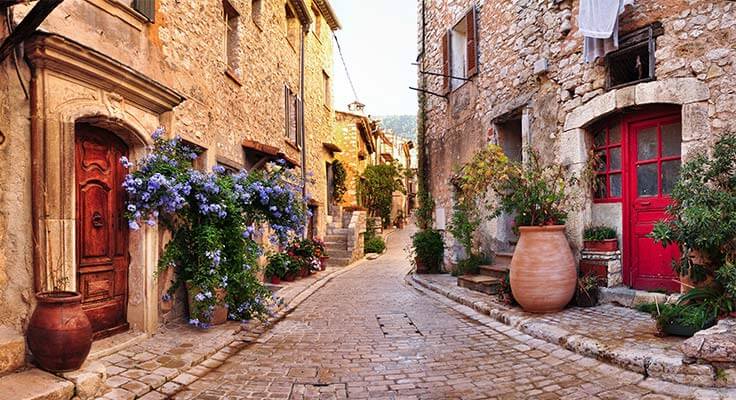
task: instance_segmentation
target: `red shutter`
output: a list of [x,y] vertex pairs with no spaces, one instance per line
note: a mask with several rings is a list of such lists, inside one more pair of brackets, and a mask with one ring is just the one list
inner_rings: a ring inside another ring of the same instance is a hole
[[476,10],[474,6],[466,16],[467,38],[466,47],[467,45],[467,76],[470,77],[478,73],[477,62],[478,61],[477,48]]
[[451,69],[450,68],[450,32],[448,29],[442,39],[442,46],[443,68],[443,91],[449,91],[450,83],[449,77]]

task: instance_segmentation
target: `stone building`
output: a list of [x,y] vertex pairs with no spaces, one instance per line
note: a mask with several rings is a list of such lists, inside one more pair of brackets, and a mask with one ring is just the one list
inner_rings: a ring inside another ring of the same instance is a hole
[[[0,327],[20,337],[33,310],[33,292],[57,288],[80,290],[86,300],[94,298],[109,322],[96,327],[96,335],[102,336],[128,329],[140,332],[154,332],[161,316],[161,285],[153,276],[164,233],[151,226],[131,233],[124,227],[120,206],[118,157],[124,153],[134,160],[144,155],[152,131],[162,125],[169,135],[178,135],[203,151],[197,166],[208,169],[218,164],[235,169],[260,167],[264,162],[281,156],[298,170],[312,174],[306,189],[312,196],[317,234],[324,233],[326,197],[324,159],[333,156],[321,146],[332,133],[332,32],[340,26],[327,0],[251,0],[161,1],[66,0],[0,64],[0,163],[5,166],[0,182]],[[83,267],[86,255],[81,226],[91,218],[104,229],[107,238],[100,254],[115,261],[89,272]],[[15,29],[37,2],[5,1],[0,7],[4,14],[7,6],[11,31],[2,23],[0,41],[19,34]],[[83,187],[79,171],[90,171],[92,167],[109,177],[103,188]],[[95,191],[99,203],[110,207],[96,211],[88,196]]]
[[[575,250],[580,250],[584,225],[605,224],[616,228],[622,250],[621,271],[611,271],[623,284],[638,289],[675,288],[670,264],[671,254],[656,247],[646,236],[654,220],[662,216],[682,161],[698,147],[710,145],[720,134],[736,131],[736,3],[730,1],[693,0],[637,1],[618,17],[619,49],[589,64],[583,60],[583,40],[578,27],[579,0],[493,2],[486,0],[418,1],[419,20],[418,39],[421,88],[430,92],[420,113],[425,118],[429,188],[436,201],[436,226],[444,226],[452,211],[452,173],[488,142],[499,144],[512,159],[522,160],[526,145],[538,151],[546,163],[559,163],[578,173],[584,169],[593,150],[605,163],[596,174],[598,191],[587,193],[582,209],[573,213],[567,224],[568,236]],[[479,237],[485,250],[509,251],[515,239],[507,216],[482,224]]]
[[357,185],[362,173],[368,165],[376,164],[376,133],[379,127],[378,121],[372,119],[351,105],[351,111],[339,111],[335,112],[334,142],[342,151],[335,156],[343,165],[346,171],[346,185],[347,189],[342,199],[341,205],[345,207],[353,207],[358,206]]

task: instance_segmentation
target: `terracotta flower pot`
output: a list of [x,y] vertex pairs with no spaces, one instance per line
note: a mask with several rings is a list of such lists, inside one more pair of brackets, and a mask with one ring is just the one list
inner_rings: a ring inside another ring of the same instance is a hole
[[617,239],[606,239],[604,240],[584,241],[584,249],[592,251],[603,252],[612,252],[618,250],[618,243]]
[[510,283],[514,297],[526,312],[540,313],[561,311],[570,301],[574,295],[577,279],[574,258],[564,233],[564,225],[519,227],[520,237],[512,258],[510,269]]
[[320,270],[322,271],[326,270],[328,263],[329,257],[327,256],[324,256],[320,257]]
[[291,282],[293,282],[296,278],[296,274],[292,272],[285,275],[287,276],[284,277],[284,281]]
[[56,291],[36,293],[36,297],[38,304],[32,315],[27,331],[27,337],[28,345],[36,362],[42,369],[52,372],[64,372],[76,370],[81,367],[88,355],[92,344],[92,326],[81,305],[82,295],[76,292],[69,292]]
[[270,282],[273,284],[277,285],[281,283],[281,279],[277,276],[274,276],[270,277]]
[[418,257],[415,257],[416,272],[421,274],[426,273],[428,272],[427,267],[426,267],[424,262]]

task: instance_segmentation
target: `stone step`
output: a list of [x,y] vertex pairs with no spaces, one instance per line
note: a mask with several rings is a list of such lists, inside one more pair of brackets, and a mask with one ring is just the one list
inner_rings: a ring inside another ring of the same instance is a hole
[[330,249],[337,250],[347,250],[347,241],[342,241],[344,242],[325,242],[325,249],[330,250]]
[[26,349],[25,340],[24,336],[12,329],[7,327],[0,327],[0,376],[13,372],[24,366]]
[[329,228],[328,226],[327,231],[327,235],[334,235],[345,236],[349,233],[347,228]]
[[482,275],[463,275],[458,277],[457,282],[458,286],[491,295],[499,293],[501,286],[501,281],[499,278]]
[[325,243],[342,243],[342,242],[346,243],[347,239],[346,235],[327,234],[324,238]]
[[481,275],[493,277],[503,279],[508,275],[509,271],[509,265],[500,265],[494,264],[496,265],[483,265],[479,266],[479,270],[480,270],[479,274]]
[[352,256],[352,252],[345,249],[327,249],[327,252],[328,256],[340,259],[343,258],[351,258]]
[[21,372],[13,373],[0,378],[0,400],[69,400],[74,396],[75,388],[73,383],[49,373],[36,369],[32,369]]
[[513,254],[513,252],[496,252],[495,254],[494,261],[494,265],[503,266],[510,266],[511,261]]
[[352,259],[350,258],[342,258],[330,257],[329,261],[328,262],[328,266],[337,267],[341,267],[349,265],[352,261]]

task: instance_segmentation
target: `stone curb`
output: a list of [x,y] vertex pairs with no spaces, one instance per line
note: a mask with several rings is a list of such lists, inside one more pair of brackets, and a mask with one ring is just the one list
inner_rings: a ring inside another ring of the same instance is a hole
[[518,330],[530,336],[559,346],[570,351],[636,372],[646,376],[677,384],[711,388],[719,387],[732,388],[736,387],[736,369],[732,366],[721,368],[706,364],[685,364],[682,358],[664,356],[617,348],[611,349],[599,341],[567,330],[551,324],[538,321],[531,317],[525,317],[482,301],[476,301],[453,292],[440,285],[430,282],[415,274],[408,274],[405,279],[408,284],[418,289],[425,288],[476,311],[489,316],[495,320]]
[[290,301],[280,305],[274,315],[264,322],[259,321],[249,324],[233,334],[233,340],[214,352],[196,366],[192,367],[190,370],[200,369],[196,375],[184,372],[180,375],[189,375],[184,379],[178,382],[176,377],[170,379],[179,386],[165,391],[160,390],[157,392],[171,397],[178,392],[186,390],[187,386],[197,380],[211,370],[220,366],[229,358],[252,343],[263,343],[270,339],[270,336],[264,336],[272,327],[290,314],[304,301],[332,280],[360,265],[364,260],[360,259],[327,275],[312,283],[294,296]]

